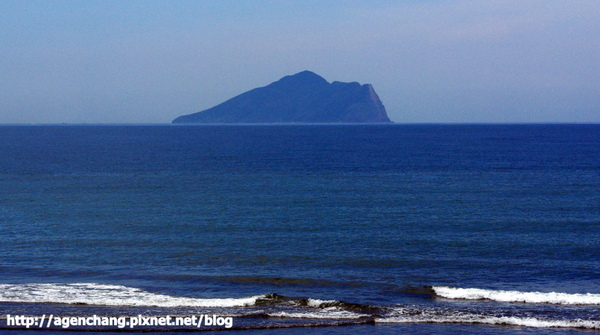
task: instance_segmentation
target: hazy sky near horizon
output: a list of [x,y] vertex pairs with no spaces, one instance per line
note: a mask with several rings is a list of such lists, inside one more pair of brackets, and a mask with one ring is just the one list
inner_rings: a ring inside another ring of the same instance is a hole
[[178,116],[206,109],[255,87],[264,86],[285,76],[305,70],[313,71],[329,81],[354,81],[373,84],[393,121],[401,123],[432,122],[600,122],[600,0],[411,0],[401,1],[307,0],[301,1],[267,0],[248,1],[238,0],[27,0],[0,0],[0,123],[167,123]]

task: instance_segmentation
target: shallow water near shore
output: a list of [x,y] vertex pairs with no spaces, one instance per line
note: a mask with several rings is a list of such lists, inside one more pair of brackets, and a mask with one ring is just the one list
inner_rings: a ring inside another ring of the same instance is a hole
[[241,330],[245,333],[300,334],[391,333],[432,334],[575,334],[600,331],[600,125],[399,125],[89,126],[0,126],[0,271],[0,328],[24,328],[9,324],[9,315],[68,317],[186,317],[206,315],[232,318],[233,325],[168,326],[152,325],[129,327],[104,326],[32,327],[49,333],[76,330],[128,331]]

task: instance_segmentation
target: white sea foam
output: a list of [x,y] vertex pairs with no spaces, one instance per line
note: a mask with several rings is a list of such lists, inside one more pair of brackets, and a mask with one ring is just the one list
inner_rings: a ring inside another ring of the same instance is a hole
[[299,312],[275,312],[267,314],[271,317],[289,318],[310,319],[357,319],[365,315],[363,315],[347,311],[345,311],[333,308],[328,308],[321,311]]
[[530,317],[502,316],[489,316],[465,313],[458,313],[450,315],[439,315],[435,313],[425,313],[418,315],[414,315],[408,314],[374,319],[376,323],[450,323],[473,324],[505,325],[531,327],[536,328],[571,328],[594,329],[600,329],[600,321],[596,320],[584,320],[580,319],[568,320],[559,320],[545,319]]
[[311,307],[315,307],[317,308],[321,307],[326,304],[330,304],[338,302],[335,300],[326,300],[314,299],[310,298],[307,302],[307,306]]
[[584,294],[576,294],[552,292],[528,292],[514,291],[492,290],[473,288],[460,288],[440,286],[431,287],[438,296],[450,299],[483,300],[481,299],[503,302],[515,302],[539,304],[583,305],[600,305],[600,294],[594,294],[590,293]]
[[91,283],[54,284],[44,283],[36,283],[32,284],[0,284],[0,301],[5,302],[46,303],[103,305],[110,306],[145,306],[168,307],[241,307],[254,305],[258,299],[266,297],[262,295],[242,298],[226,298],[206,299],[183,297],[177,297],[152,293],[138,288],[116,285],[108,285]]

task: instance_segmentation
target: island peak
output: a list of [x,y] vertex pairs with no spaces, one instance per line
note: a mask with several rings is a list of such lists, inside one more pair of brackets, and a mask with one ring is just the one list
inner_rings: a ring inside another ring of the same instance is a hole
[[346,83],[337,81],[330,83],[322,77],[311,71],[303,71],[292,75],[288,75],[271,84],[248,91],[206,110],[176,118],[172,123],[387,123],[391,122],[388,117],[385,108],[371,85],[367,84],[362,85],[357,82]]

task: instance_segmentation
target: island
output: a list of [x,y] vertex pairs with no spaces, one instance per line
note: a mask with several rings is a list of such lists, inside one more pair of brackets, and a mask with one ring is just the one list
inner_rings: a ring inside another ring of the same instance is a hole
[[293,75],[287,76],[266,86],[253,89],[232,98],[218,105],[200,112],[181,116],[175,119],[172,123],[390,123],[386,110],[372,86],[368,84],[362,85],[356,82],[346,83],[337,81],[330,83],[320,76],[310,71],[304,71]]

